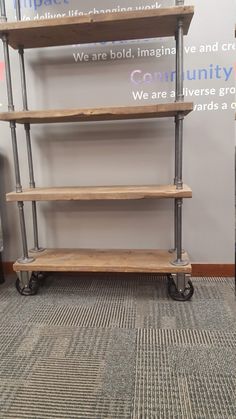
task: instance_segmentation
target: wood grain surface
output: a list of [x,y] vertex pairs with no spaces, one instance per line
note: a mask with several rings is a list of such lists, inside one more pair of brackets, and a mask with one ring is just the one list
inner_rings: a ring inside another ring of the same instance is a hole
[[51,19],[36,20],[6,23],[1,21],[0,26],[0,36],[4,33],[8,35],[9,45],[16,49],[20,47],[29,48],[34,48],[65,45],[89,43],[120,40],[139,39],[174,36],[176,31],[177,22],[180,17],[183,19],[183,24],[184,34],[187,34],[188,30],[194,11],[193,6],[176,6],[174,7],[164,8],[149,10],[134,11],[114,13],[98,14],[75,17],[66,17]]
[[158,198],[192,198],[192,191],[187,185],[183,185],[183,189],[176,189],[176,185],[144,185],[142,186],[107,186],[85,187],[54,187],[27,189],[20,193],[14,192],[9,193],[5,196],[8,202],[19,201],[60,201],[83,200],[128,200]]
[[5,112],[0,114],[0,120],[5,121],[14,121],[21,124],[28,123],[32,124],[49,123],[76,122],[102,121],[111,120],[142,119],[150,118],[171,117],[175,116],[178,112],[182,112],[186,115],[193,110],[193,102],[172,102],[170,103],[163,103],[154,105],[138,106],[132,106],[104,108],[78,109],[45,110],[33,111]]
[[[174,273],[178,272],[191,273],[191,265],[181,266],[176,267],[170,263],[175,259],[176,255],[168,252],[168,250],[109,250],[87,249],[48,249],[37,254],[33,253],[32,255],[35,259],[34,262],[28,264],[16,262],[13,266],[14,271],[39,271],[86,272],[145,272],[168,273]],[[183,254],[183,258],[188,259],[187,254]]]

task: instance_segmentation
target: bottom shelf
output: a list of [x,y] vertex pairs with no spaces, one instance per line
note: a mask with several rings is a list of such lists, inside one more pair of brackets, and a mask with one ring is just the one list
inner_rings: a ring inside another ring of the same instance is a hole
[[[171,253],[167,250],[122,250],[118,249],[110,250],[88,249],[48,249],[39,253],[33,253],[34,261],[30,263],[21,263],[17,261],[13,266],[14,271],[42,271],[95,272],[142,272],[165,273],[175,273],[180,272],[187,273],[191,273],[191,264],[189,263],[185,266],[173,266],[170,261],[174,261],[176,257],[176,253]],[[183,259],[188,259],[188,255],[184,252]]]

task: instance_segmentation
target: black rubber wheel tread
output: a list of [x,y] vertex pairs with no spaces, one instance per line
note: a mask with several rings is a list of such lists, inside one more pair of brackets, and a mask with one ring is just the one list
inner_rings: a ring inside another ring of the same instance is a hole
[[39,286],[43,286],[45,283],[45,281],[48,275],[48,272],[36,271],[35,271],[31,274],[37,279]]
[[39,287],[38,280],[34,275],[32,275],[29,282],[29,286],[27,287],[21,287],[19,278],[16,279],[15,285],[17,290],[21,295],[25,296],[29,296],[36,295],[38,291]]
[[168,293],[170,297],[174,300],[179,301],[187,301],[191,299],[194,293],[194,288],[191,280],[188,280],[187,285],[184,291],[183,292],[179,292],[173,279],[171,276],[168,276]]

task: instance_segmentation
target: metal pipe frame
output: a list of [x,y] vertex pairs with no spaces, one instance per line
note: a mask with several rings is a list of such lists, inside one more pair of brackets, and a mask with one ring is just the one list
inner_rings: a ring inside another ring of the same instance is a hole
[[7,19],[6,14],[5,2],[4,0],[0,0],[0,4],[1,16],[1,20],[2,22],[6,22]]
[[[175,69],[176,73],[175,92],[175,101],[177,101],[178,100],[177,89],[178,88],[177,83],[177,76],[179,65],[178,60],[179,62],[179,54],[177,54],[177,52],[179,49],[178,37],[176,33],[175,37],[176,47],[176,52]],[[177,185],[177,170],[178,162],[177,145],[178,140],[177,133],[177,117],[175,117],[175,170],[174,185]]]
[[16,16],[17,20],[21,20],[21,10],[20,1],[18,0],[15,1],[16,12]]
[[[11,73],[8,40],[7,35],[3,34],[2,38],[6,71],[7,97],[8,95],[8,111],[14,111],[13,96]],[[20,175],[19,160],[17,143],[16,130],[16,126],[15,121],[11,121],[10,124],[12,143],[14,163],[15,174],[16,186],[16,192],[18,193],[22,192],[21,180]],[[27,239],[25,222],[23,202],[19,200],[18,205],[20,222],[22,242],[23,257],[19,259],[21,263],[29,263],[33,261],[33,258],[29,257],[28,252]],[[5,21],[7,20],[6,16],[5,1],[1,0],[1,17]]]
[[[183,113],[179,112],[175,118],[175,174],[174,183],[177,189],[183,189],[182,171],[183,151],[183,122],[184,118]],[[183,87],[183,54],[184,50],[183,39],[183,20],[180,18],[178,21],[176,36],[176,96],[175,98],[176,102],[182,101],[184,100]],[[176,260],[171,263],[174,265],[184,266],[188,264],[188,261],[182,259],[182,212],[183,198],[175,198],[174,217],[174,246],[176,253]],[[185,1],[180,1],[176,0],[176,5],[183,5]]]
[[[183,113],[179,112],[175,118],[175,177],[174,182],[177,189],[182,189],[183,185],[182,176],[182,171],[183,149],[183,120],[184,118]],[[183,35],[183,23],[182,19],[178,19],[178,23],[176,37],[176,99],[175,97],[176,102],[182,101],[184,100],[183,87],[183,54],[184,50]]]
[[[175,171],[174,184],[177,185],[177,180],[178,172],[177,174],[178,160],[178,146],[177,148],[178,141],[178,137],[177,132],[178,134],[177,123],[177,117],[175,117]],[[171,250],[171,252],[175,252],[177,248],[177,201],[175,198],[174,203],[174,249]],[[176,60],[175,62],[176,66],[176,77],[175,96],[176,94],[175,100],[177,101],[178,96],[177,92],[178,88],[177,84],[177,75],[179,67],[179,55],[177,51],[179,51],[179,41],[178,43],[179,38],[176,33],[175,39],[176,43]],[[176,0],[176,5],[180,4],[179,3],[178,0]]]
[[[35,184],[33,164],[32,149],[31,143],[30,128],[30,124],[26,123],[28,124],[24,124],[26,140],[27,150],[28,161],[29,175],[29,188],[35,188]],[[25,71],[24,58],[24,52],[23,48],[19,48],[20,73],[21,75],[22,98],[23,104],[23,110],[26,111],[28,110],[27,92],[26,81]],[[38,229],[37,214],[36,202],[32,200],[32,216],[33,224],[34,244],[34,248],[30,250],[33,252],[39,252],[45,249],[39,247]]]
[[[35,188],[32,151],[30,131],[30,124],[26,123],[28,124],[24,124],[26,138],[27,152],[28,159],[29,177],[29,188]],[[20,72],[21,78],[23,108],[24,111],[28,111],[27,88],[26,83],[26,79],[24,57],[24,49],[20,47],[18,51],[19,53]],[[32,200],[32,218],[33,224],[34,246],[32,250],[31,248],[31,252],[39,252],[45,250],[39,246],[38,230],[37,213],[36,202]],[[16,14],[17,20],[21,21],[21,13],[20,0],[16,0]]]

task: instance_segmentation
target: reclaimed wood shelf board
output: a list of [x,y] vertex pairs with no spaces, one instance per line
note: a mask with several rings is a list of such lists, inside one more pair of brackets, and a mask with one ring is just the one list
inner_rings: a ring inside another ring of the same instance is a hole
[[[170,263],[175,260],[176,255],[171,253],[167,250],[121,250],[77,249],[48,249],[37,254],[33,253],[34,261],[30,263],[24,263],[16,262],[13,266],[14,271],[46,271],[77,272],[143,272],[166,273],[175,273],[180,272],[187,273],[191,273],[191,263],[184,266],[175,266]],[[183,254],[183,259],[188,259],[187,254]]]
[[174,102],[172,103],[165,103],[153,105],[139,106],[128,106],[122,107],[100,108],[78,109],[45,110],[33,111],[6,112],[0,114],[0,120],[9,122],[10,121],[14,121],[21,124],[30,123],[30,124],[53,123],[76,122],[80,122],[116,120],[140,119],[169,117],[174,117],[179,111],[186,115],[193,110],[193,102]]
[[139,39],[174,36],[176,31],[178,19],[182,17],[184,34],[186,35],[188,31],[194,11],[194,6],[175,6],[173,7],[135,11],[87,15],[76,17],[64,17],[56,19],[51,19],[24,21],[6,23],[1,21],[0,26],[0,36],[7,34],[10,46],[16,50],[20,47],[27,48],[35,48],[100,42],[109,41]]
[[175,185],[170,184],[168,185],[147,185],[139,186],[141,185],[133,186],[107,186],[85,187],[52,187],[32,188],[26,189],[19,193],[17,192],[11,192],[6,195],[7,202],[26,201],[66,201],[89,200],[134,200],[160,198],[192,198],[192,190],[187,185],[183,185],[183,189],[177,189]]

